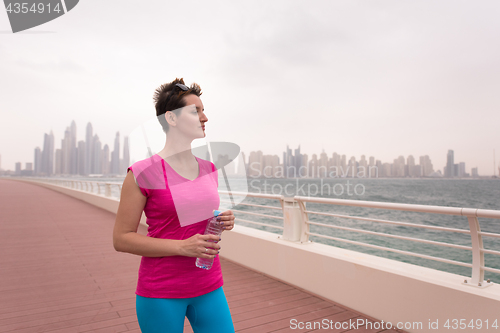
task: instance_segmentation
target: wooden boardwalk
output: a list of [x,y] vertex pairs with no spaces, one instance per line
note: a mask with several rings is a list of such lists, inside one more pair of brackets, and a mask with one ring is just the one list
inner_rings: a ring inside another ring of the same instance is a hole
[[[135,311],[135,290],[140,257],[115,251],[112,244],[112,232],[116,215],[84,202],[37,185],[0,178],[0,332],[30,333],[35,332],[67,333],[78,332],[140,332]],[[368,317],[342,306],[221,258],[225,284],[224,288],[231,311],[236,332],[309,332],[315,329],[290,329],[290,320],[295,318],[299,322],[312,322],[326,319],[336,323]],[[397,330],[382,330],[361,328],[357,330],[342,329],[318,330],[330,332],[401,332]],[[193,332],[186,319],[185,332]],[[145,228],[141,225],[138,232],[146,234]]]

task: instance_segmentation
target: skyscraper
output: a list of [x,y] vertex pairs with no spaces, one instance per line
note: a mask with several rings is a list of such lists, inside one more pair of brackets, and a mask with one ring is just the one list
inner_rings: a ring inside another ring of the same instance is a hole
[[120,135],[117,131],[114,143],[114,149],[111,155],[111,174],[119,174],[120,162]]
[[[323,178],[327,177],[328,173],[328,157],[324,150],[325,149],[323,149],[319,159],[318,164],[317,176],[321,178]],[[297,168],[297,172],[299,169],[300,168]]]
[[75,121],[73,120],[70,126],[70,149],[69,147],[70,154],[70,158],[69,165],[70,163],[69,173],[72,174],[77,174],[78,172],[78,159],[77,138],[76,140],[77,134],[77,130]]
[[93,129],[91,124],[90,121],[87,125],[86,130],[86,139],[85,166],[85,174],[89,174],[92,173],[91,166],[92,166],[93,158]]
[[54,171],[54,137],[52,129],[50,134],[44,134],[44,141],[41,162],[41,173],[47,176],[53,175]]
[[424,155],[426,156],[420,156],[421,173],[423,177],[428,177],[434,172],[432,163],[428,155]]
[[443,176],[450,178],[454,177],[454,151],[452,150],[448,150],[447,157],[447,163],[445,169],[445,175]]
[[127,169],[130,165],[130,158],[129,149],[128,138],[126,135],[124,138],[123,156],[123,160],[122,166],[120,170],[119,174],[125,174]]
[[102,174],[103,172],[102,154],[101,147],[101,143],[99,138],[97,134],[95,134],[92,141],[93,143],[93,147],[91,150],[91,158],[92,162],[91,169],[91,173],[96,174]]
[[64,137],[65,138],[61,140],[62,160],[61,173],[64,174],[70,174],[71,168],[70,170],[71,156],[71,139],[72,141],[70,127],[67,127],[65,131]]
[[411,155],[410,154],[407,158],[407,162],[405,170],[405,175],[409,176],[410,177],[416,177],[421,175],[417,174],[415,166],[415,160],[413,156]]
[[255,152],[255,151],[250,152],[248,164],[248,176],[252,178],[254,178],[261,177],[263,174],[262,170],[263,160],[263,156],[262,151],[258,150],[260,151]]
[[42,153],[40,148],[38,147],[36,147],[34,153],[34,175],[39,175],[41,174],[42,162]]
[[78,143],[78,160],[77,173],[80,175],[86,175],[85,171],[86,163],[85,152],[86,154],[85,143],[82,139]]
[[105,144],[102,150],[101,156],[102,174],[106,174],[104,175],[110,174],[110,156],[109,146],[106,144]]

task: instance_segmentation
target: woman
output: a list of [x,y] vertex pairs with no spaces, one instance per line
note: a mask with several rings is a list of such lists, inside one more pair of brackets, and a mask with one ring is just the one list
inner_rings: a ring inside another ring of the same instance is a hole
[[[195,157],[191,151],[191,143],[195,138],[204,138],[207,119],[200,97],[202,89],[195,83],[187,87],[182,79],[177,79],[156,89],[154,98],[157,116],[167,137],[163,150],[149,158],[135,163],[129,167],[123,185],[113,235],[113,243],[116,250],[142,256],[136,293],[136,310],[141,332],[183,332],[184,318],[188,318],[195,333],[234,332],[231,316],[222,287],[223,283],[218,253],[220,237],[213,235],[203,235],[209,218],[220,202],[217,190],[217,171],[211,162]],[[229,210],[220,214],[218,218],[226,231],[234,227],[234,214]],[[195,264],[196,258],[215,258],[211,270],[199,269]],[[143,209],[147,218],[148,236],[136,233]]]

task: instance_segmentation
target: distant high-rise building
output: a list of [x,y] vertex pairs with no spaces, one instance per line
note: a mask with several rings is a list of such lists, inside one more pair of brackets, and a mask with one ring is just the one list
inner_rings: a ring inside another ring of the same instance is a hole
[[127,169],[130,165],[130,156],[129,147],[128,138],[126,135],[124,138],[123,157],[123,161],[121,169],[119,173],[121,174],[125,174]]
[[86,172],[86,152],[85,141],[81,140],[78,143],[78,164],[77,173],[80,175],[86,175],[85,170]]
[[347,155],[343,154],[340,159],[340,164],[343,175],[344,173],[346,176],[349,171],[347,169],[347,165],[346,156]]
[[280,165],[279,157],[276,155],[263,155],[262,158],[262,168],[263,176],[267,178],[272,178],[281,176],[278,168],[282,165]]
[[299,173],[302,168],[306,166],[302,163],[303,161],[303,157],[302,159],[303,154],[300,153],[300,144],[296,150],[295,148],[294,161],[294,165],[296,170],[297,176],[298,177],[300,177]]
[[369,157],[368,172],[367,177],[372,178],[374,178],[378,177],[378,166],[374,157],[372,156]]
[[102,150],[101,156],[102,164],[102,174],[106,174],[104,175],[110,174],[110,153],[109,146],[106,144],[105,144]]
[[70,163],[69,173],[72,174],[77,174],[78,172],[78,162],[77,137],[77,129],[75,121],[73,120],[70,127],[70,149],[69,147],[70,155],[70,160],[69,165]]
[[63,159],[62,154],[63,156],[62,149],[56,149],[55,154],[55,174],[59,175],[63,173]]
[[465,164],[465,162],[460,162],[458,165],[458,177],[462,178],[465,177],[466,177]]
[[[323,149],[319,159],[318,162],[318,170],[316,171],[317,175],[319,178],[323,178],[327,177],[328,173],[328,157],[324,150],[325,149]],[[300,168],[297,168],[297,173],[299,169]]]
[[301,167],[298,171],[298,177],[303,178],[307,178],[308,176],[308,155],[306,154],[301,154]]
[[263,156],[262,151],[258,150],[260,151],[255,152],[255,151],[250,152],[248,164],[248,176],[252,178],[253,177],[254,178],[261,177],[263,174]]
[[94,147],[91,150],[92,153],[91,158],[92,160],[91,173],[96,174],[102,174],[103,172],[102,154],[101,143],[99,138],[97,134],[95,134],[93,138],[93,143]]
[[119,174],[120,160],[120,135],[117,131],[114,143],[114,149],[111,155],[111,174]]
[[16,162],[15,165],[15,173],[16,175],[20,175],[21,173],[21,162]]
[[381,173],[383,177],[392,177],[392,168],[393,170],[392,164],[388,163],[383,163],[382,166],[382,171]]
[[40,148],[41,147],[36,147],[34,151],[34,175],[39,175],[41,174],[42,166],[42,152]]
[[424,155],[426,156],[420,156],[421,174],[424,177],[429,177],[434,172],[432,163],[428,155]]
[[375,175],[374,176],[371,172],[370,175],[370,177],[374,178],[383,177],[382,171],[383,173],[382,166],[382,162],[380,160],[376,160],[375,164],[376,168],[374,171],[375,171]]
[[44,141],[42,154],[41,161],[41,173],[44,175],[49,176],[54,173],[54,143],[55,139],[54,138],[53,131],[51,130],[50,134],[44,134]]
[[312,178],[317,178],[318,176],[317,174],[319,162],[318,159],[317,154],[312,154],[311,160],[309,161],[308,170],[308,176]]
[[474,168],[472,168],[471,171],[471,176],[476,178],[479,177],[478,170],[478,168],[476,167]]
[[415,167],[415,160],[413,156],[411,155],[410,154],[407,158],[407,161],[405,171],[405,176],[414,177],[420,176],[421,175],[417,175]]
[[93,150],[93,145],[94,147],[93,138],[93,129],[91,124],[90,121],[87,125],[86,130],[86,150],[85,154],[86,158],[85,167],[85,174],[89,174],[92,173],[91,167],[92,169],[93,155],[94,157]]
[[62,160],[62,174],[70,174],[71,170],[70,168],[71,158],[71,142],[72,140],[71,135],[71,131],[69,127],[68,126],[65,132],[64,139],[61,140]]
[[341,159],[340,155],[335,152],[333,153],[332,154],[331,161],[329,164],[329,176],[332,177],[341,177],[343,170],[341,170]]
[[400,156],[396,159],[394,159],[392,167],[392,177],[404,177],[405,175],[405,160],[403,156]]
[[368,169],[368,163],[365,157],[365,155],[361,155],[357,172],[356,176],[362,178],[368,177],[369,170]]
[[[287,145],[286,150],[283,154],[283,161],[282,165],[284,173],[285,178],[299,177],[299,171],[306,166],[303,163],[303,154],[300,153],[300,145],[295,150],[295,154],[292,154],[292,150]],[[301,173],[305,176],[305,171]]]
[[445,173],[444,177],[450,178],[454,177],[454,173],[455,169],[454,164],[454,151],[452,150],[448,150],[447,157],[447,163],[445,169]]

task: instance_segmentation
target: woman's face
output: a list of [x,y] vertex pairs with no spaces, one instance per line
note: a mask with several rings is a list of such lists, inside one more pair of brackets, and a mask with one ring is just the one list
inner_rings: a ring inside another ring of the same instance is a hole
[[187,135],[196,138],[203,138],[205,135],[205,123],[209,120],[204,113],[204,107],[202,102],[200,98],[195,95],[191,94],[184,97],[184,99],[186,106],[182,110],[178,118],[177,125],[178,129]]

